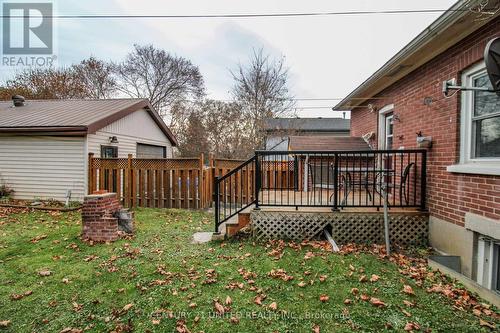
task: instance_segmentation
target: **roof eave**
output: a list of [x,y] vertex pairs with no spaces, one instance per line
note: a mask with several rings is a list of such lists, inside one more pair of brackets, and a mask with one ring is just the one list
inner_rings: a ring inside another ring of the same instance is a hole
[[[396,70],[401,63],[423,47],[430,41],[461,19],[473,14],[469,9],[481,1],[479,0],[460,0],[452,6],[424,30],[373,74],[348,95],[337,104],[333,109],[337,111],[354,109],[365,101],[376,95],[376,93],[369,94],[372,96],[366,96],[364,92],[381,78]],[[402,70],[401,73],[391,80],[382,88],[378,89],[377,93],[381,91],[411,72],[446,50],[445,48],[417,66],[413,66]],[[475,28],[469,34],[481,27],[498,15],[490,17],[488,20],[465,20],[463,23]],[[456,42],[465,37],[463,36],[456,36]]]
[[39,135],[57,135],[61,136],[65,135],[72,136],[84,136],[87,134],[88,130],[86,126],[60,126],[62,127],[54,126],[43,126],[41,127],[0,127],[0,134],[28,135],[38,134]]

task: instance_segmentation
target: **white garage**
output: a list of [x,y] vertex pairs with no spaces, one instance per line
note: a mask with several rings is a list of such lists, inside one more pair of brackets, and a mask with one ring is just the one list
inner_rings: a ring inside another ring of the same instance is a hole
[[134,157],[147,158],[168,158],[173,156],[173,147],[177,144],[174,136],[158,114],[145,99],[72,100],[25,101],[19,98],[15,102],[0,102],[0,185],[5,185],[14,190],[13,198],[30,200],[35,198],[46,199],[65,200],[68,190],[71,191],[71,200],[80,201],[86,193],[87,185],[87,168],[88,154],[92,153],[97,157],[126,157],[131,153]]

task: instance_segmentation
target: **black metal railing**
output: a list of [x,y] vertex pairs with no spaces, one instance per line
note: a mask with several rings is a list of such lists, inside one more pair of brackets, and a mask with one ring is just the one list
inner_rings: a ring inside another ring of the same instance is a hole
[[[216,229],[225,221],[250,205],[255,204],[256,208],[263,206],[314,207],[330,207],[334,210],[352,207],[363,207],[382,208],[384,204],[383,190],[387,192],[387,203],[389,207],[412,207],[425,210],[426,188],[426,150],[416,149],[414,150],[374,150],[350,151],[256,151],[254,157],[224,176],[215,180],[215,193]],[[241,193],[243,187],[246,192]]]
[[254,156],[226,174],[220,177],[216,176],[214,182],[214,202],[215,224],[215,232],[217,233],[221,224],[256,202],[256,187],[255,174],[257,157]]

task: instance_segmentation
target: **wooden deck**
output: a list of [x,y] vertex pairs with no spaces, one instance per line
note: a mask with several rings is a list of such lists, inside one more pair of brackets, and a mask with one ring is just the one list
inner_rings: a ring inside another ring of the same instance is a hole
[[[308,209],[317,208],[324,208],[328,209],[333,206],[334,194],[333,190],[325,189],[317,189],[306,192],[302,191],[276,190],[261,190],[259,197],[259,202],[261,206],[280,206],[284,207],[307,206]],[[352,210],[354,209],[358,210],[361,208],[375,209],[383,206],[383,197],[377,192],[362,190],[350,191],[347,195],[342,191],[338,191],[338,202],[339,208]],[[398,195],[389,194],[388,199],[389,203],[389,207],[401,205]],[[404,209],[415,210],[415,208],[406,208]]]

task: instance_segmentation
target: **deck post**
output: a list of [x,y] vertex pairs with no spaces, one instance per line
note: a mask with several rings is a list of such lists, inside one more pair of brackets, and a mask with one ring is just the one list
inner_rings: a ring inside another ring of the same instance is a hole
[[255,156],[255,209],[257,210],[261,209],[259,207],[259,194],[261,187],[261,174],[259,157],[256,151]]
[[338,211],[338,190],[339,192],[338,183],[338,153],[335,153],[334,156],[334,172],[333,176],[334,186],[333,185],[334,191],[334,199],[332,211]]
[[219,180],[219,176],[215,176],[214,179],[214,204],[215,224],[215,234],[219,234],[219,229],[218,231],[219,226],[220,216],[220,199]]
[[422,153],[422,160],[421,181],[421,201],[420,210],[425,211],[426,209],[426,190],[427,164],[427,151],[424,150]]

